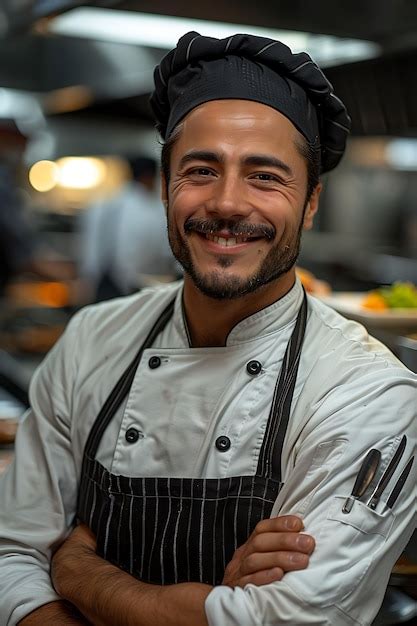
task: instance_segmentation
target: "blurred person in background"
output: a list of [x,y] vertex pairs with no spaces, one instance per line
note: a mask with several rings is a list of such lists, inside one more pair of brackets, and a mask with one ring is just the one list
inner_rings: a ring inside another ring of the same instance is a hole
[[[320,175],[335,168],[343,155],[351,122],[345,108],[316,64],[305,53],[295,54],[279,41],[241,34],[220,41],[191,32],[185,35],[155,70],[156,89],[151,100],[162,138],[163,200],[167,210],[169,238],[174,254],[184,269],[184,281],[143,290],[138,294],[85,308],[74,316],[65,333],[33,377],[30,410],[18,430],[15,460],[0,482],[0,619],[8,626],[73,625],[91,623],[106,626],[262,626],[279,624],[345,626],[371,623],[381,603],[392,567],[415,527],[416,483],[416,377],[362,327],[305,293],[295,271],[302,231],[311,229],[321,193]],[[361,500],[350,499],[359,471],[371,447],[381,454],[374,481]],[[392,479],[372,509],[367,499],[392,462]],[[386,501],[409,467],[413,468],[391,510]]]
[[81,249],[80,276],[86,280],[86,299],[90,301],[100,301],[119,296],[129,295],[141,287],[145,276],[174,278],[177,272],[174,259],[166,235],[166,218],[162,204],[156,193],[156,183],[157,165],[155,160],[141,156],[128,159],[130,174],[130,178],[113,197],[100,200],[87,209],[81,218]]
[[0,163],[0,297],[4,295],[5,288],[11,280],[20,274],[33,268],[34,264],[36,247],[34,239],[34,232],[27,222],[23,213],[22,202],[15,187],[11,185],[9,169],[5,165]]
[[67,260],[61,255],[51,250],[42,242],[34,225],[28,217],[24,203],[15,182],[14,169],[7,161],[0,162],[0,297],[4,296],[9,283],[23,275],[29,273],[33,275],[38,279],[55,280],[66,280],[74,278],[74,273]]

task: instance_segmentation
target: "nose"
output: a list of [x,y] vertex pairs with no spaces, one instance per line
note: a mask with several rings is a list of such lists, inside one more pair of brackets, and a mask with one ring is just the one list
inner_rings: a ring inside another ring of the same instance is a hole
[[227,218],[247,216],[251,210],[247,199],[245,195],[244,184],[237,175],[233,173],[221,176],[213,187],[213,194],[208,207],[209,213],[219,218]]

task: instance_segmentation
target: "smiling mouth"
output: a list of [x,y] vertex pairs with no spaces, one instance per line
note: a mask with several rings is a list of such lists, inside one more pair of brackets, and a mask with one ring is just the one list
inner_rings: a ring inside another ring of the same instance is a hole
[[186,235],[194,233],[205,239],[225,248],[239,245],[263,239],[268,242],[272,242],[276,235],[275,227],[265,224],[252,224],[248,223],[243,220],[236,221],[220,219],[210,219],[188,218],[184,225],[184,230]]
[[233,236],[225,238],[225,237],[215,235],[211,233],[204,233],[203,236],[207,239],[223,247],[230,247],[245,243],[249,241],[253,241],[259,239],[258,237],[238,236]]

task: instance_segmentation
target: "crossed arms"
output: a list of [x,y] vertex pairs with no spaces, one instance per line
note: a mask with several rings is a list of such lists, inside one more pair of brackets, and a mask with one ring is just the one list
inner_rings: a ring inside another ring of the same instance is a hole
[[[96,545],[94,536],[86,526],[81,525],[76,528],[53,557],[51,573],[55,588],[63,600],[42,606],[20,622],[20,626],[42,626],[46,623],[52,623],[56,626],[67,626],[93,623],[98,626],[188,626],[208,626],[204,608],[205,600],[213,587],[198,583],[187,583],[165,586],[145,584],[96,555]],[[249,584],[262,585],[281,579],[286,571],[293,571],[305,568],[308,564],[309,556],[314,548],[313,538],[300,532],[303,528],[301,519],[294,516],[282,516],[260,522],[246,543],[237,549],[226,569],[223,584],[232,587]]]

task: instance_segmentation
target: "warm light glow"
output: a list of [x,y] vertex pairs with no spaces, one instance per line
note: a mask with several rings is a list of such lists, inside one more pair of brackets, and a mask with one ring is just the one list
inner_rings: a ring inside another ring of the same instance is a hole
[[34,164],[29,171],[29,181],[34,189],[40,192],[48,192],[56,186],[58,178],[58,169],[57,164],[51,161],[43,160]]
[[[31,200],[40,211],[48,211],[59,214],[72,215],[86,208],[96,201],[114,195],[129,175],[125,160],[120,157],[105,155],[90,155],[86,157],[62,157],[52,164],[56,167],[56,185],[49,193],[41,194],[34,191],[31,195]],[[67,166],[70,162],[77,163],[76,168]],[[63,166],[64,175],[62,175],[61,166]],[[86,187],[86,183],[94,185]]]
[[62,187],[73,189],[90,189],[99,185],[103,182],[106,174],[106,168],[105,163],[101,160],[96,158],[78,157],[67,157],[57,160],[58,172],[58,184]]

